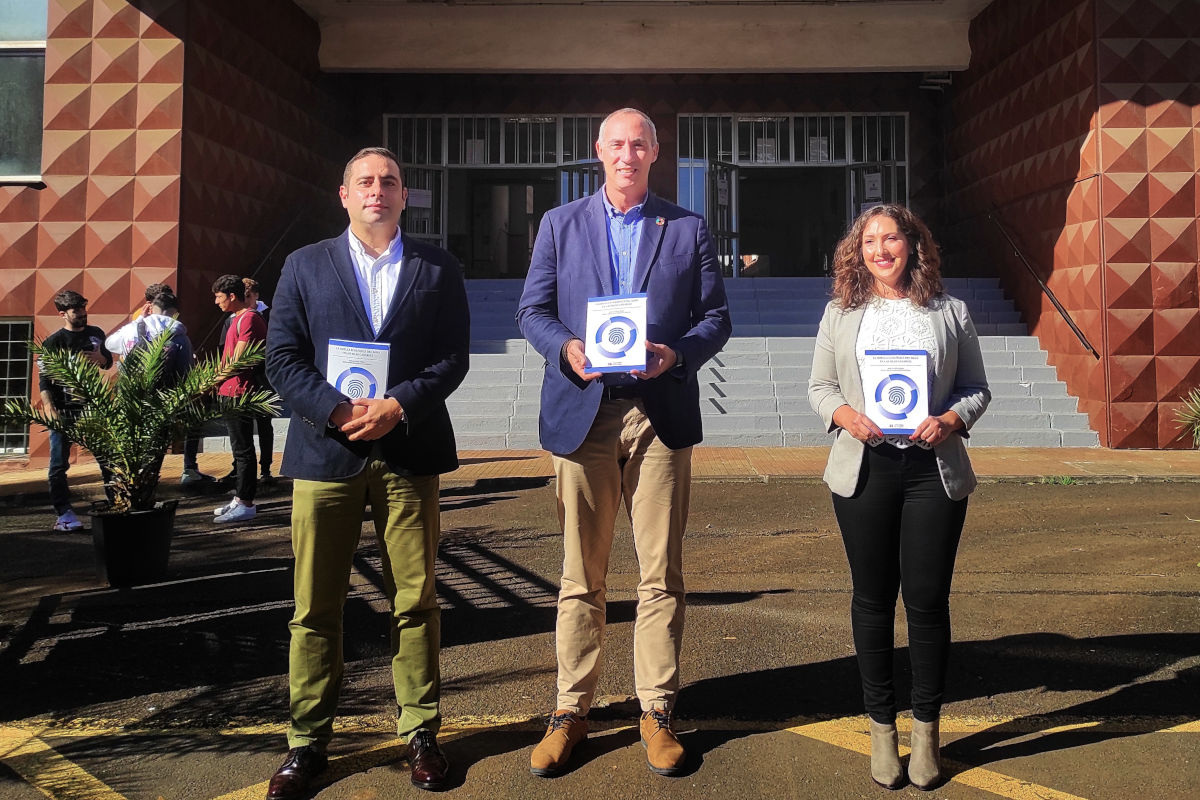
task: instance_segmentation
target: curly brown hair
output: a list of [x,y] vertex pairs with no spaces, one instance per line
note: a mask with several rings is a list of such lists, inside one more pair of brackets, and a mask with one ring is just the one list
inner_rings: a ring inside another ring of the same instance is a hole
[[925,223],[909,209],[897,204],[880,204],[867,209],[859,215],[836,246],[833,270],[833,296],[843,309],[850,310],[866,304],[875,296],[875,279],[862,257],[862,243],[863,231],[870,220],[877,216],[885,216],[895,221],[900,231],[905,237],[912,255],[902,278],[902,288],[909,301],[923,308],[944,292],[940,272],[940,256],[938,247]]

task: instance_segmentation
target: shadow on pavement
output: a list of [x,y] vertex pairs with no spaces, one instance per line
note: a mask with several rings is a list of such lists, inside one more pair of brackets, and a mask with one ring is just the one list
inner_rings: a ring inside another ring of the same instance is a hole
[[[1164,719],[1190,721],[1200,718],[1200,666],[1178,667],[1200,653],[1200,633],[1161,633],[1075,638],[1058,634],[1034,633],[952,644],[946,702],[965,701],[1033,689],[1066,693],[1080,691],[1110,693],[1051,713],[1027,716],[959,739],[943,748],[947,758],[973,766],[1161,729]],[[680,718],[761,721],[763,728],[750,731],[701,731],[689,736],[690,746],[702,755],[730,741],[768,729],[779,729],[795,724],[796,718],[831,719],[864,713],[856,661],[851,657],[701,680],[682,689],[677,712]],[[897,700],[902,713],[908,708],[910,677],[906,648],[897,648]],[[1101,724],[1044,735],[1029,733],[1084,722],[1134,718],[1145,718],[1145,724]]]

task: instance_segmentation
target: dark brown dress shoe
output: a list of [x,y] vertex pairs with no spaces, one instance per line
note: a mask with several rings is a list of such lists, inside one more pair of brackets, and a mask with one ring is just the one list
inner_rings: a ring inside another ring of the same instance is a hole
[[267,796],[267,800],[298,800],[305,797],[314,778],[327,767],[327,757],[310,746],[302,746],[289,750],[285,761],[270,780]]
[[449,768],[449,763],[439,747],[434,733],[425,729],[418,729],[409,740],[406,752],[406,757],[410,765],[410,776],[412,784],[421,789],[437,791],[446,787]]

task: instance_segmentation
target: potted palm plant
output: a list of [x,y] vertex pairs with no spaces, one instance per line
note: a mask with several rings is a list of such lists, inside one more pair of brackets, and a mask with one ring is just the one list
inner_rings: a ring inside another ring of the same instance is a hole
[[78,414],[53,416],[34,406],[29,400],[8,400],[0,411],[0,424],[35,424],[58,433],[92,453],[107,475],[105,489],[109,502],[92,510],[92,529],[100,578],[115,586],[151,582],[166,576],[176,501],[157,502],[156,497],[162,463],[172,443],[207,422],[229,414],[253,416],[277,413],[278,398],[272,391],[256,390],[236,398],[218,397],[215,390],[230,374],[259,364],[265,356],[262,344],[248,346],[239,357],[222,364],[215,357],[199,363],[179,376],[169,375],[170,336],[160,336],[128,353],[112,379],[81,353],[55,349],[46,350],[40,342],[30,343],[44,373],[83,404]]

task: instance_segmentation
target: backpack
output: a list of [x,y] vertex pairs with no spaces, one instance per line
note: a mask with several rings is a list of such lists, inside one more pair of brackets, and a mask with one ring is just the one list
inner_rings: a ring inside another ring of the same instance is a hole
[[[163,380],[171,386],[190,370],[193,362],[193,348],[182,324],[175,324],[166,333],[170,340],[164,345],[163,364]],[[138,342],[129,353],[148,344],[152,339],[143,320],[139,319],[137,327]]]

